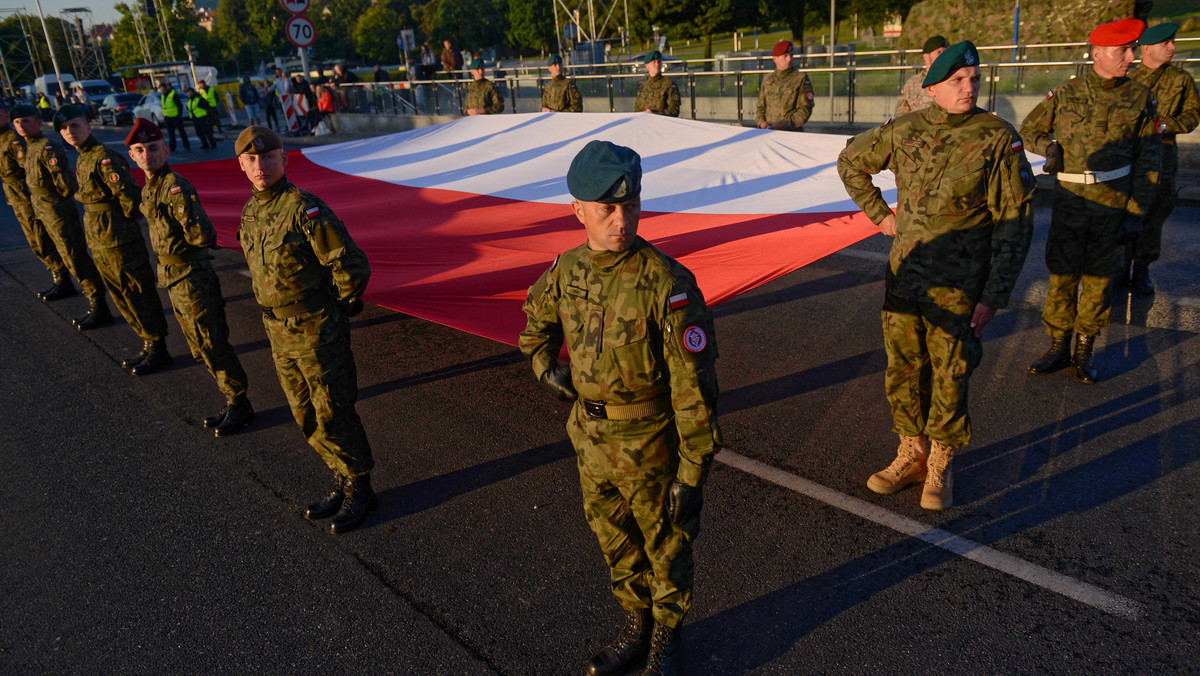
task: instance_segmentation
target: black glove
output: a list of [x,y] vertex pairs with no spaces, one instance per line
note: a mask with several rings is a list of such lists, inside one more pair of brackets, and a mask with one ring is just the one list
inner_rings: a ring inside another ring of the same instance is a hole
[[556,365],[546,370],[542,375],[540,381],[561,400],[567,402],[572,402],[577,399],[578,395],[572,384],[571,369],[569,365]]
[[1064,164],[1062,146],[1057,142],[1052,142],[1047,148],[1045,155],[1046,160],[1043,169],[1044,174],[1054,174],[1064,170]]
[[1127,213],[1122,222],[1118,236],[1118,244],[1128,244],[1136,242],[1142,230],[1142,218]]
[[693,516],[698,516],[703,503],[702,496],[702,489],[698,486],[691,486],[676,479],[670,485],[668,497],[668,512],[673,522],[681,526]]
[[364,302],[359,298],[348,302],[341,302],[341,307],[344,313],[348,317],[353,317],[359,314],[364,310]]

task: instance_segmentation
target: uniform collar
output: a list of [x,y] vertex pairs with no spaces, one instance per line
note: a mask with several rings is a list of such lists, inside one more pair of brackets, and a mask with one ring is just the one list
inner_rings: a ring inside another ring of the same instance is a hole
[[1128,78],[1124,77],[1106,78],[1101,76],[1094,69],[1087,71],[1086,80],[1090,86],[1096,87],[1102,89],[1112,89],[1124,82]]
[[152,184],[156,185],[164,179],[171,171],[168,161],[162,167],[155,171],[151,172],[147,175],[147,186]]
[[935,102],[931,102],[927,110],[926,118],[934,124],[954,127],[958,126],[975,115],[984,111],[977,106],[970,111],[960,114],[951,114]]
[[278,182],[260,191],[252,188],[254,197],[260,202],[268,202],[276,198],[289,188],[290,184],[285,174]]
[[600,272],[605,272],[613,270],[617,266],[646,245],[645,241],[640,236],[636,236],[633,244],[627,250],[618,252],[608,251],[595,251],[588,248],[589,259],[594,270]]
[[103,147],[101,143],[98,142],[93,134],[79,147],[77,149],[80,153],[89,152],[99,147]]

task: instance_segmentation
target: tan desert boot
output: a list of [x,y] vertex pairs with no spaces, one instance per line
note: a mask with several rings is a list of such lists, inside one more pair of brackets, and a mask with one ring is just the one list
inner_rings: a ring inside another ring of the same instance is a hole
[[896,459],[885,469],[871,476],[867,483],[868,488],[877,493],[888,495],[895,493],[910,484],[922,482],[926,479],[926,461],[929,450],[929,440],[923,436],[901,436]]
[[949,448],[934,440],[931,445],[928,461],[928,475],[926,479],[920,505],[923,509],[940,511],[953,505],[953,478],[951,466],[953,455],[953,449]]

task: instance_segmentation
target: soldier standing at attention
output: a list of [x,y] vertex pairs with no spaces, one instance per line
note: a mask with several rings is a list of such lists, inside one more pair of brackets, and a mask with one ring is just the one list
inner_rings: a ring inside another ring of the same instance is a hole
[[293,415],[310,445],[334,472],[333,492],[308,507],[305,516],[313,520],[334,516],[330,531],[338,535],[360,525],[377,503],[368,475],[373,467],[372,451],[355,408],[358,393],[355,362],[351,351],[349,319],[363,310],[362,298],[370,275],[369,263],[342,223],[321,199],[291,184],[284,175],[288,160],[279,136],[267,127],[253,126],[242,131],[234,144],[240,167],[253,185],[253,194],[243,209],[238,237],[247,260],[256,299],[263,310],[263,321],[280,381]]
[[149,259],[138,221],[140,217],[140,189],[130,174],[127,163],[121,155],[95,139],[83,108],[72,104],[58,109],[54,119],[55,128],[80,154],[76,169],[78,183],[75,196],[84,208],[84,229],[94,261],[118,309],[130,327],[143,340],[143,350],[135,356],[122,361],[122,366],[136,375],[146,375],[161,370],[173,361],[166,347],[167,327]]
[[81,331],[92,329],[112,322],[112,317],[105,299],[104,284],[94,262],[88,254],[86,240],[72,196],[78,187],[75,176],[70,169],[65,152],[42,134],[42,121],[33,105],[22,104],[12,107],[12,119],[16,130],[25,140],[24,172],[35,217],[48,234],[69,272],[77,279],[89,305],[87,313],[73,320],[75,327]]
[[[524,307],[528,322],[518,341],[539,380],[564,401],[575,401],[566,428],[577,453],[585,514],[610,567],[612,591],[625,612],[625,626],[614,641],[591,658],[586,671],[593,676],[623,674],[648,655],[645,674],[678,674],[683,660],[680,626],[691,604],[693,580],[692,545],[698,532],[702,490],[713,457],[722,444],[716,417],[718,389],[715,368],[717,353],[711,315],[690,271],[636,235],[640,216],[641,159],[632,149],[592,140],[573,160],[566,178],[575,214],[585,228],[587,242],[562,254],[530,289]],[[556,362],[565,339],[570,365]]]
[[950,45],[945,37],[938,35],[927,39],[923,46],[922,55],[924,66],[922,71],[910,77],[905,83],[902,88],[896,112],[896,116],[928,108],[932,101],[922,84],[930,66],[943,51]]
[[1150,88],[1153,99],[1157,100],[1157,131],[1162,135],[1161,166],[1157,195],[1142,222],[1143,228],[1135,243],[1126,245],[1124,266],[1117,280],[1129,283],[1132,291],[1142,295],[1152,295],[1155,289],[1148,276],[1148,266],[1159,258],[1163,224],[1173,209],[1176,199],[1176,176],[1178,168],[1177,134],[1192,132],[1200,122],[1200,100],[1194,79],[1189,73],[1170,63],[1175,51],[1174,39],[1178,26],[1173,23],[1163,23],[1147,29],[1140,39],[1142,62],[1130,71],[1130,78]]
[[161,82],[159,88],[164,124],[167,130],[170,143],[170,151],[176,151],[175,135],[177,130],[181,138],[185,150],[190,150],[190,145],[183,122],[183,106],[180,101],[178,92],[168,82]]
[[548,63],[548,69],[552,78],[543,86],[541,112],[582,112],[582,98],[574,82],[563,76],[563,62],[560,54],[551,54]]
[[[1006,306],[1026,257],[1033,233],[1032,198],[1035,182],[1019,136],[1010,124],[976,106],[980,81],[979,52],[968,40],[947,48],[932,64],[923,83],[932,99],[931,106],[854,137],[838,158],[838,170],[849,194],[885,235],[894,237],[886,276],[882,323],[888,363],[884,386],[900,443],[895,461],[868,479],[868,488],[880,494],[892,494],[913,483],[925,482],[920,504],[923,509],[940,510],[953,505],[952,457],[956,450],[969,445],[968,382],[982,355],[981,334],[1000,308]],[[886,169],[896,174],[898,207],[893,214],[870,177]]]
[[792,131],[803,131],[803,125],[810,118],[814,105],[814,96],[811,82],[807,74],[793,70],[793,43],[782,39],[772,50],[772,56],[776,69],[763,79],[757,98],[756,123],[759,128]]
[[672,80],[662,74],[663,65],[661,52],[654,50],[647,54],[644,59],[644,65],[647,72],[647,79],[640,84],[634,106],[635,112],[646,112],[673,117],[679,117],[681,103],[678,88]]
[[[1076,380],[1088,384],[1096,383],[1099,374],[1092,363],[1095,338],[1110,321],[1110,285],[1123,264],[1123,243],[1136,240],[1142,220],[1155,200],[1162,147],[1151,93],[1145,86],[1124,76],[1133,60],[1133,45],[1145,27],[1139,19],[1128,18],[1100,25],[1089,36],[1094,61],[1087,75],[1058,84],[1027,116],[1019,132],[1032,151],[1046,157],[1045,172],[1057,178],[1045,256],[1050,275],[1042,319],[1052,342],[1046,353],[1029,367],[1030,373],[1045,374],[1074,363]],[[1073,334],[1078,334],[1072,359],[1071,342]]]
[[130,156],[145,173],[146,179],[141,194],[141,209],[148,219],[151,242],[158,259],[158,286],[167,289],[175,314],[194,358],[204,363],[228,403],[219,414],[204,419],[203,426],[221,437],[235,434],[253,421],[255,414],[246,396],[247,376],[228,339],[229,332],[219,280],[212,266],[208,249],[216,247],[216,233],[191,183],[170,169],[167,160],[169,152],[160,129],[148,120],[138,118],[125,141]]
[[23,138],[11,127],[8,106],[4,99],[0,99],[0,175],[7,203],[12,207],[32,251],[52,275],[52,286],[36,294],[38,298],[47,302],[71,296],[76,292],[52,239],[34,215],[29,193],[25,178],[24,162],[26,145]]
[[467,86],[464,99],[465,114],[470,115],[498,114],[504,111],[504,100],[494,83],[483,76],[483,63],[481,58],[474,58],[467,67],[473,79]]

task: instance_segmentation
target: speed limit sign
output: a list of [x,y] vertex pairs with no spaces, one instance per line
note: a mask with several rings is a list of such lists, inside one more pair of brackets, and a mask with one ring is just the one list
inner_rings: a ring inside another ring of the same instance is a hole
[[286,11],[292,14],[300,14],[306,12],[309,6],[309,0],[280,0],[280,3]]
[[311,46],[314,42],[315,38],[315,30],[313,24],[307,17],[298,15],[290,18],[285,25],[288,40],[297,47],[304,48]]

